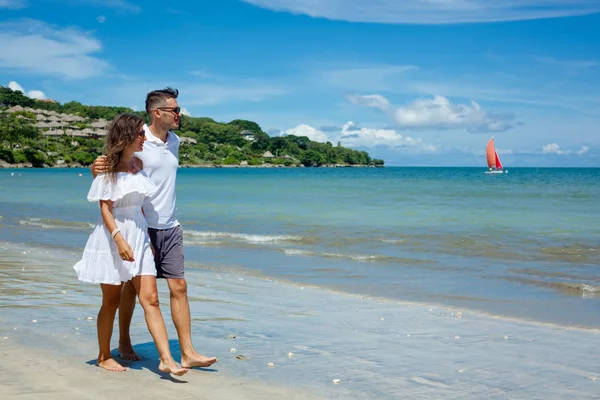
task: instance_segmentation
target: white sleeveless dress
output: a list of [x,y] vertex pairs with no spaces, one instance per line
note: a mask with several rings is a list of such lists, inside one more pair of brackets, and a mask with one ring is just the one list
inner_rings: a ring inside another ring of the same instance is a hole
[[147,229],[147,222],[142,212],[142,208],[145,198],[153,195],[157,188],[144,172],[141,171],[135,174],[124,172],[117,173],[116,182],[112,181],[108,176],[101,174],[94,179],[87,197],[88,201],[95,202],[102,200],[113,200],[113,213],[117,226],[126,242],[131,246],[134,256],[134,262],[125,261],[121,259],[116,244],[104,223],[101,216],[94,229],[87,241],[82,258],[74,267],[79,280],[88,283],[118,285],[140,275],[156,275],[156,270]]

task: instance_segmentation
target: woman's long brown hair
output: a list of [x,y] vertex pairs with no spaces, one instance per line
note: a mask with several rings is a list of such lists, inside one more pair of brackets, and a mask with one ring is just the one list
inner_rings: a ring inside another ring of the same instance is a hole
[[107,158],[108,167],[107,176],[114,181],[116,180],[117,166],[121,158],[123,150],[129,145],[135,141],[137,136],[144,121],[142,117],[128,113],[116,116],[110,124],[105,142],[104,153]]

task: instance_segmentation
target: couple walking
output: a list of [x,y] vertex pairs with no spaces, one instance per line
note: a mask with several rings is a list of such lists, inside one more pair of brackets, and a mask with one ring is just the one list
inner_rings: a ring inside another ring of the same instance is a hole
[[[150,119],[150,125],[145,125],[141,117],[130,114],[119,115],[111,123],[105,142],[105,154],[96,159],[91,168],[94,179],[87,197],[89,201],[99,202],[101,218],[87,241],[82,258],[74,267],[79,279],[84,282],[100,284],[102,292],[102,303],[97,320],[99,351],[97,365],[109,371],[121,372],[127,370],[110,355],[110,344],[117,308],[119,311],[119,352],[121,359],[135,361],[140,359],[133,349],[129,331],[137,296],[143,308],[147,325],[155,343],[160,357],[159,370],[181,376],[194,367],[207,367],[218,361],[213,357],[207,357],[195,352],[191,338],[191,320],[184,269],[183,234],[176,216],[176,202],[175,187],[178,164],[179,139],[171,130],[179,127],[180,108],[177,103],[178,91],[170,88],[149,92],[146,98],[146,111]],[[159,305],[156,278],[166,278],[170,292],[171,313],[178,334],[181,352],[181,364],[177,364],[171,355],[166,328]]]

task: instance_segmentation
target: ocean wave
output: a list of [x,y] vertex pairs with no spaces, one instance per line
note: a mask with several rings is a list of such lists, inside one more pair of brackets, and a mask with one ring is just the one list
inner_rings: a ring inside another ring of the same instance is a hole
[[600,287],[592,284],[581,282],[555,281],[542,281],[534,279],[522,277],[506,277],[503,278],[509,281],[532,285],[555,290],[567,295],[576,296],[584,298],[600,298]]
[[391,244],[398,244],[406,242],[406,240],[404,239],[381,239],[381,242]]
[[94,224],[89,222],[69,221],[55,219],[35,218],[36,217],[23,220],[19,220],[19,224],[25,226],[33,226],[45,229],[87,229],[94,228]]
[[184,245],[187,246],[203,246],[218,247],[227,245],[227,243],[225,242],[220,241],[200,240],[193,240],[185,239],[184,241]]
[[332,258],[346,258],[358,261],[379,261],[392,260],[396,258],[394,257],[378,255],[351,254],[337,253],[330,253],[326,252],[321,254],[322,256]]
[[306,240],[303,237],[290,235],[272,235],[250,234],[227,232],[197,231],[189,230],[184,234],[196,238],[201,238],[213,240],[214,239],[232,239],[255,244],[271,243],[290,242],[300,242]]
[[356,261],[375,262],[383,262],[387,261],[390,262],[413,263],[420,263],[424,262],[424,260],[403,258],[383,255],[359,254],[334,253],[328,252],[317,252],[308,250],[289,248],[281,249],[286,255],[293,256],[308,256],[330,258],[348,259]]

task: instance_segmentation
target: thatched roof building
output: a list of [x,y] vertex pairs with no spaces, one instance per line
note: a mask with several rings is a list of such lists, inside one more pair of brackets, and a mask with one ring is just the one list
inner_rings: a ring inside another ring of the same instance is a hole
[[196,144],[197,142],[197,140],[193,138],[185,137],[180,137],[180,141],[183,143],[189,143]]
[[93,128],[106,128],[109,122],[103,119],[101,119],[94,122],[90,125]]
[[61,136],[65,134],[63,130],[50,129],[50,130],[43,132],[42,134],[46,136]]

